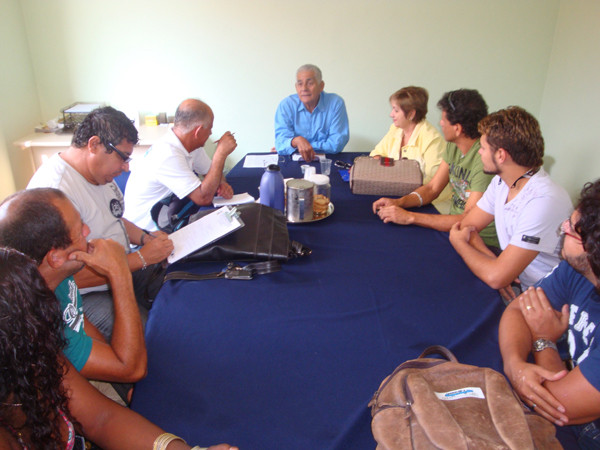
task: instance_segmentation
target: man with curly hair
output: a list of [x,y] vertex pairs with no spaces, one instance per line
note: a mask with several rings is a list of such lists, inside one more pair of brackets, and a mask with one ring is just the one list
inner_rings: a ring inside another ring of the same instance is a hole
[[[600,180],[584,185],[577,208],[561,225],[563,261],[535,287],[531,287],[507,307],[500,322],[499,337],[505,372],[514,387],[525,402],[541,415],[559,425],[574,425],[569,429],[578,437],[580,448],[596,448],[600,443],[600,342],[600,250]],[[568,366],[562,360],[562,344],[567,344]],[[533,353],[534,363],[528,363],[529,353]],[[574,367],[569,371],[565,370],[569,366]]]
[[[71,202],[61,191],[51,188],[38,188],[19,192],[5,199],[0,206],[0,245],[16,249],[36,261],[39,271],[49,287],[56,295],[60,302],[64,333],[67,343],[64,353],[78,371],[88,379],[125,383],[135,382],[145,376],[147,368],[147,358],[142,323],[133,290],[132,279],[123,246],[113,240],[97,239],[87,240],[90,231]],[[111,339],[107,341],[94,325],[89,322],[82,309],[81,298],[73,276],[85,267],[103,276],[111,283],[114,302],[114,327]],[[124,398],[131,386],[127,385],[115,386]]]
[[[478,129],[481,134],[480,153],[484,172],[495,175],[482,197],[463,219],[452,226],[449,237],[452,245],[475,275],[491,287],[499,290],[505,301],[510,302],[520,293],[549,273],[559,261],[559,237],[556,231],[561,222],[572,210],[572,203],[564,188],[552,181],[543,168],[544,142],[538,122],[533,116],[522,108],[514,106],[490,114],[479,122]],[[498,255],[485,246],[478,233],[494,220],[501,251]],[[511,284],[515,284],[516,294]]]
[[[478,122],[488,114],[487,104],[479,92],[471,89],[460,89],[445,93],[438,103],[442,113],[440,125],[447,144],[440,164],[434,176],[430,181],[413,192],[398,199],[382,198],[373,203],[373,211],[386,223],[394,223],[402,225],[416,225],[448,232],[453,224],[460,221],[476,204],[491,181],[492,176],[484,173],[479,153],[480,143],[480,134],[477,128]],[[409,211],[405,208],[414,208],[429,204],[436,200],[448,185],[453,189],[449,214],[431,214]],[[493,222],[479,232],[487,246],[499,247]]]

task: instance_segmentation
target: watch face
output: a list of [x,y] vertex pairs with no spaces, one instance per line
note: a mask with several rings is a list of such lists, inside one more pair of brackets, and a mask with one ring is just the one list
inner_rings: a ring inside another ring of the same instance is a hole
[[551,341],[544,339],[539,339],[535,341],[533,345],[534,351],[538,352],[543,350],[547,348],[551,348],[556,349],[556,345]]

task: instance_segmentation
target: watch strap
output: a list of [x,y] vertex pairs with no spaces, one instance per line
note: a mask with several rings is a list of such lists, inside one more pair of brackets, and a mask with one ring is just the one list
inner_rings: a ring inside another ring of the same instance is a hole
[[551,348],[557,351],[557,347],[555,343],[550,340],[541,338],[536,340],[533,344],[532,351],[535,352],[539,352],[547,348]]

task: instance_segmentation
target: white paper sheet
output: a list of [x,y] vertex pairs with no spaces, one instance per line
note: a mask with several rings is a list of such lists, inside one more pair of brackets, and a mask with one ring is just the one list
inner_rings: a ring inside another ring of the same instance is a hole
[[213,198],[213,206],[217,207],[229,205],[234,205],[247,203],[251,203],[255,201],[255,198],[247,193],[236,194],[230,199],[225,199],[219,196]]
[[246,155],[245,158],[243,168],[264,168],[271,164],[278,164],[278,154],[265,154],[263,155]]
[[89,113],[93,110],[101,106],[100,104],[96,103],[79,103],[70,108],[66,110],[65,109],[65,113]]
[[195,251],[225,236],[245,225],[238,216],[234,207],[225,206],[191,223],[177,231],[169,235],[174,245],[174,250],[168,258],[168,263],[173,263]]

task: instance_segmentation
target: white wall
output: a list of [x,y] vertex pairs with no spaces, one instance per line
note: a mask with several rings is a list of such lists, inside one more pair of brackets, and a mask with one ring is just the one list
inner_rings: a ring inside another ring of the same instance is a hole
[[410,83],[425,86],[430,90],[431,121],[437,122],[435,103],[444,91],[462,86],[479,88],[493,109],[517,102],[537,114],[540,107],[559,1],[432,0],[416,2],[407,0],[345,0],[290,2],[277,0],[167,1],[140,0],[89,2],[74,0],[26,0],[22,2],[43,117],[50,118],[72,101],[102,100],[124,109],[173,112],[179,100],[192,95],[205,99],[216,112],[215,133],[234,130],[239,143],[236,158],[249,151],[269,150],[273,144],[273,113],[280,99],[293,91],[295,68],[308,61],[321,66],[327,89],[339,93],[346,99],[352,129],[348,150],[369,150],[389,127],[387,98],[395,90]]
[[30,176],[30,162],[28,153],[21,151],[13,146],[12,142],[23,136],[32,132],[34,127],[41,119],[37,92],[35,87],[34,78],[21,6],[19,0],[0,0],[0,42],[0,59],[2,67],[0,71],[0,138],[0,199],[20,188],[25,187]]
[[600,178],[600,88],[600,2],[593,0],[573,0],[561,2],[558,18],[551,61],[544,93],[540,118],[546,142],[546,153],[548,162],[554,160],[551,169],[552,177],[566,188],[573,198],[577,197],[584,183]]
[[[308,61],[322,67],[326,88],[345,97],[350,120],[351,137],[347,151],[369,151],[390,126],[388,98],[392,92],[408,84],[422,85],[430,91],[429,118],[435,125],[440,118],[435,103],[445,91],[462,87],[478,88],[493,111],[511,104],[521,105],[537,116],[554,101],[545,89],[547,76],[559,84],[568,77],[557,73],[555,59],[563,46],[579,45],[597,53],[597,44],[580,33],[567,39],[558,28],[582,19],[591,24],[600,17],[595,6],[570,9],[571,1],[547,0],[433,0],[423,1],[401,0],[307,0],[300,3],[278,0],[163,1],[141,0],[91,2],[76,0],[21,0],[23,15],[42,118],[46,120],[56,116],[61,108],[75,101],[104,101],[126,111],[168,112],[172,114],[179,101],[189,96],[202,98],[213,107],[216,117],[213,138],[228,130],[235,131],[239,146],[234,155],[235,161],[250,151],[268,151],[273,145],[273,114],[280,99],[293,92],[295,69]],[[564,157],[548,143],[548,148],[559,162]],[[31,129],[39,119],[35,117],[26,122]],[[579,3],[597,5],[594,0],[583,0]]]

